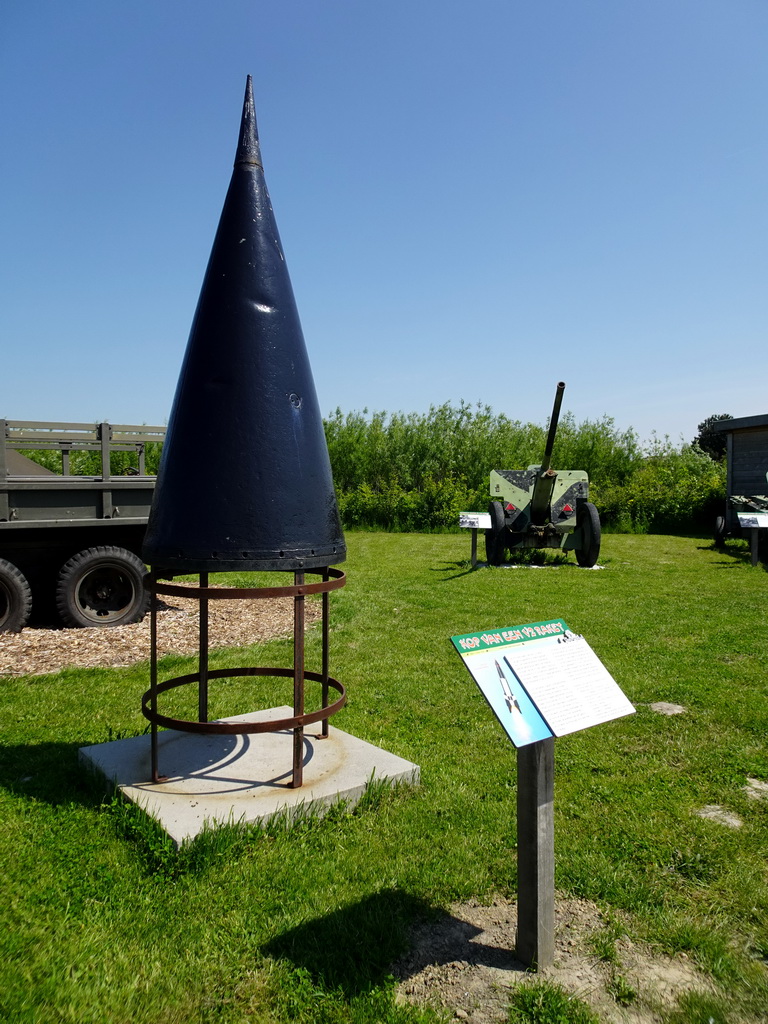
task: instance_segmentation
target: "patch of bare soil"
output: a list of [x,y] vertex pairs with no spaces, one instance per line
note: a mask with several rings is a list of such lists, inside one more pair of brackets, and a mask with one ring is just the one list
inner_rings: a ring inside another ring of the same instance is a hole
[[[117,627],[60,629],[26,628],[21,633],[0,633],[0,675],[44,674],[56,672],[65,667],[118,667],[149,659],[150,653],[150,619],[147,615],[142,622]],[[245,646],[290,633],[293,628],[293,602],[290,597],[266,600],[238,601],[217,600],[209,602],[209,628],[210,648]],[[167,598],[158,613],[158,650],[161,655],[169,653],[188,654],[196,652],[198,647],[198,603],[193,598]],[[320,617],[320,603],[308,600],[304,604],[307,625]]]
[[[595,939],[609,927],[604,913],[592,903],[576,899],[557,899],[555,964],[532,975],[514,956],[517,904],[497,899],[490,907],[471,902],[454,906],[442,919],[419,925],[412,937],[412,951],[394,965],[399,1000],[429,1004],[449,1010],[456,1019],[478,1024],[495,1024],[506,1019],[513,988],[539,977],[562,986],[565,990],[583,1000],[605,1021],[614,1024],[659,1024],[664,1012],[676,1007],[679,996],[689,991],[713,992],[712,984],[682,955],[672,958],[656,955],[648,948],[624,936],[615,940],[616,958],[612,964],[594,955]],[[630,989],[635,991],[627,1005],[621,1005],[614,995],[626,998]]]

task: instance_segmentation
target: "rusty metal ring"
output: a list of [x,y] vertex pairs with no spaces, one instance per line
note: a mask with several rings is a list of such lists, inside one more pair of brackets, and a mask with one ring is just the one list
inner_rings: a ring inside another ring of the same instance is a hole
[[328,575],[330,579],[316,583],[287,586],[252,588],[224,587],[198,587],[161,583],[150,577],[147,582],[147,588],[151,594],[156,595],[181,597],[199,600],[216,600],[259,599],[304,596],[327,592],[344,587],[346,580],[344,571],[329,568],[320,573],[315,570],[305,570],[306,574]]
[[[344,686],[334,678],[324,679],[320,673],[305,671],[303,678],[326,684],[342,695],[333,703],[324,708],[297,716],[265,722],[198,722],[173,718],[153,712],[148,705],[153,696],[199,680],[199,673],[194,673],[165,680],[142,695],[142,713],[151,723],[186,732],[210,734],[247,734],[273,732],[301,727],[328,719],[346,705],[346,692]],[[218,669],[208,672],[208,678],[227,678],[237,676],[269,676],[294,678],[294,669],[261,667],[243,667],[230,669]]]

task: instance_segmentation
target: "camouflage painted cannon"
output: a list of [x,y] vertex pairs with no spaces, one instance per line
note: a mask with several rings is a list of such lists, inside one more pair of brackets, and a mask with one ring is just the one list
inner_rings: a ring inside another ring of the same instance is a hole
[[574,550],[578,564],[584,567],[593,567],[599,557],[601,529],[597,508],[589,500],[589,481],[587,472],[580,470],[552,470],[551,458],[565,386],[564,382],[558,382],[542,464],[529,466],[526,470],[492,470],[490,474],[490,493],[492,498],[488,510],[491,517],[491,526],[485,533],[487,563],[494,565],[502,564],[506,550],[515,551],[527,548],[559,548],[565,551]]

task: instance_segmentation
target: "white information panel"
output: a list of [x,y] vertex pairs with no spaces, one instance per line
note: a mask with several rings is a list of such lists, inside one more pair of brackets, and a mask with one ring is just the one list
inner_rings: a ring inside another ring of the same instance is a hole
[[518,647],[507,655],[508,662],[555,737],[561,736],[633,713],[635,709],[582,636],[565,637],[555,644],[530,643]]
[[464,663],[515,746],[520,747],[553,736],[558,737],[634,713],[635,709],[584,638],[571,632],[562,619],[489,630],[450,638]]
[[462,528],[487,529],[491,529],[491,517],[489,513],[469,512],[459,512],[459,526]]
[[768,528],[768,513],[760,513],[752,512],[750,513],[737,513],[739,523],[742,528]]

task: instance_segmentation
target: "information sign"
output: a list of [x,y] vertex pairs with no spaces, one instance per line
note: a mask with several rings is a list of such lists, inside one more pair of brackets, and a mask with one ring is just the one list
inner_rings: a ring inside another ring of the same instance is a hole
[[484,529],[490,529],[492,524],[490,514],[486,513],[472,512],[459,512],[459,525],[461,528]]
[[521,747],[553,736],[558,737],[633,713],[634,708],[583,637],[571,632],[562,618],[452,637],[451,641],[515,747]]
[[768,513],[763,513],[752,512],[748,513],[737,513],[739,524],[742,528],[749,528],[753,529],[764,528],[768,528]]

